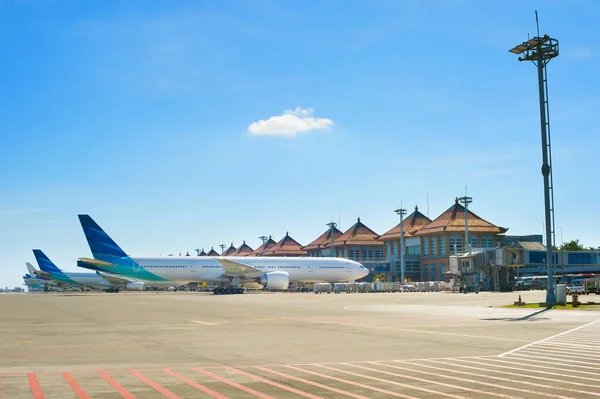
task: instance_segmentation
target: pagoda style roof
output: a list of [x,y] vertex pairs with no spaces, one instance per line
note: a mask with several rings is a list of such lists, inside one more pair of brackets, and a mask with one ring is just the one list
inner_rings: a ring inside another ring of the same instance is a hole
[[[465,232],[465,210],[464,206],[458,203],[458,199],[455,199],[455,203],[443,213],[430,223],[416,232],[414,235],[419,236],[444,232]],[[499,227],[481,218],[469,210],[467,214],[469,232],[486,233],[497,234],[506,232],[509,228]]]
[[236,250],[230,255],[232,256],[249,256],[254,250],[243,241],[243,244]]
[[236,247],[235,248],[232,242],[230,246],[222,255],[223,256],[232,256],[233,253],[237,250]]
[[207,254],[204,250],[204,247],[200,253],[198,253],[198,256],[207,256]]
[[256,249],[250,254],[247,256],[261,256],[263,253],[263,247],[265,255],[267,251],[277,244],[277,242],[273,240],[271,236],[269,236],[269,239]]
[[[418,210],[418,206],[415,206],[415,211],[405,218],[402,223],[402,227],[405,239],[413,236],[422,228],[427,225],[431,223],[431,219],[430,219]],[[398,239],[400,238],[400,222],[397,225],[379,237],[378,239],[385,241],[385,240]]]
[[332,226],[311,243],[303,247],[304,251],[319,250],[317,249],[327,248],[331,246],[331,239],[332,231],[333,229],[334,245],[337,240],[343,233],[335,227]]
[[207,254],[207,256],[220,256],[220,254],[211,247],[211,249]]
[[301,256],[306,255],[306,251],[302,249],[302,245],[295,240],[286,232],[286,234],[280,241],[270,248],[265,251],[264,254],[266,256]]
[[375,232],[362,223],[359,216],[356,223],[345,232],[339,238],[335,239],[334,246],[343,245],[373,245],[376,246],[384,244],[376,239],[380,236]]

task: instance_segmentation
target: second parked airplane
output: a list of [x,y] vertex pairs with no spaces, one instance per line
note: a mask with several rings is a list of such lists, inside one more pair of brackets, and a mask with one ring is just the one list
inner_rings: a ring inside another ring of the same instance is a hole
[[184,284],[192,282],[208,282],[224,284],[226,288],[218,288],[214,293],[241,293],[245,285],[260,285],[269,289],[287,289],[291,282],[344,282],[357,280],[367,275],[369,271],[358,262],[340,258],[282,257],[188,257],[130,257],[111,239],[89,215],[78,215],[94,259],[83,258],[78,262],[78,266],[90,269],[113,273],[137,280],[156,283],[169,281]]
[[34,249],[33,253],[41,270],[34,270],[34,273],[37,277],[50,280],[61,285],[68,285],[82,287],[91,287],[113,291],[117,291],[121,288],[131,290],[142,290],[144,286],[143,282],[138,281],[134,281],[120,277],[97,273],[78,273],[64,272],[60,269],[39,249]]

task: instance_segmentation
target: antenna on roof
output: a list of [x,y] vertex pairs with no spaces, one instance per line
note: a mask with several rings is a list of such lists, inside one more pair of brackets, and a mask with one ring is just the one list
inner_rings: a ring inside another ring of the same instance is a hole
[[537,36],[540,37],[540,33],[539,24],[538,14],[537,10],[535,10],[536,24],[537,32]]
[[427,216],[429,219],[429,200],[428,191],[427,194]]

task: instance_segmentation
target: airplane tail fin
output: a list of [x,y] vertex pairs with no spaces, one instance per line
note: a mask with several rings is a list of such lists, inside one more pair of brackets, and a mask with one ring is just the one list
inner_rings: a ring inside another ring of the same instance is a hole
[[36,270],[32,264],[28,262],[26,262],[26,266],[28,270],[30,276],[34,276]]
[[106,261],[110,261],[113,257],[127,257],[127,255],[108,235],[89,215],[78,215],[82,227],[87,240],[88,244],[95,259]]
[[33,252],[41,271],[50,273],[54,272],[55,273],[63,273],[42,251],[38,249],[34,249]]

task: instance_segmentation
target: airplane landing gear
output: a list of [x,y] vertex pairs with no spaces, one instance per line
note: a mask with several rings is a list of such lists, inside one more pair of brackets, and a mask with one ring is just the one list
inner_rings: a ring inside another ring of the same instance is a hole
[[243,288],[235,287],[218,287],[213,290],[213,294],[218,295],[243,294],[244,291]]

